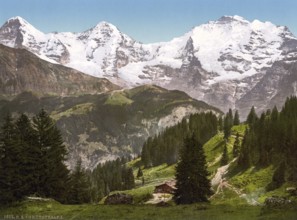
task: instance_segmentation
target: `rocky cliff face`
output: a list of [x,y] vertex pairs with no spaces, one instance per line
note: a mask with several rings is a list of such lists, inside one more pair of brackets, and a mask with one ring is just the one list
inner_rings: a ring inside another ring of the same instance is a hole
[[50,63],[41,59],[24,49],[15,49],[0,45],[0,87],[1,95],[6,96],[13,96],[26,91],[32,91],[37,94],[44,95],[59,95],[64,96],[71,95],[92,94],[110,91],[119,88],[119,87],[113,84],[106,79],[100,79],[82,73],[76,70],[59,65]]
[[42,108],[46,109],[57,122],[69,151],[68,163],[70,167],[74,167],[78,158],[82,159],[84,167],[93,168],[99,163],[108,160],[115,159],[120,156],[137,155],[141,152],[142,146],[146,138],[161,131],[167,126],[171,126],[179,122],[182,118],[198,112],[212,111],[220,115],[220,111],[204,103],[191,98],[183,92],[175,91],[171,91],[155,86],[142,86],[129,90],[115,91],[105,94],[75,96],[69,97],[62,97],[54,96],[41,98],[31,93],[26,92],[19,95],[14,99],[10,101],[0,100],[0,115],[4,115],[8,111],[16,114],[19,112],[25,112],[32,116]]
[[[243,118],[247,113],[247,106],[255,106],[259,111],[275,104],[281,106],[285,100],[281,98],[291,94],[289,91],[294,91],[296,81],[287,81],[287,75],[296,75],[295,68],[287,69],[288,66],[294,66],[297,61],[297,39],[285,26],[277,26],[269,22],[263,22],[256,20],[250,22],[239,16],[224,16],[217,20],[196,27],[184,35],[169,42],[150,44],[141,44],[121,32],[114,26],[106,22],[102,22],[87,31],[80,33],[54,33],[44,34],[36,29],[22,18],[16,17],[9,20],[0,28],[0,42],[11,47],[24,48],[47,60],[74,68],[97,77],[106,77],[115,83],[125,87],[146,84],[157,84],[167,88],[185,91],[193,97],[207,102],[220,108],[225,111],[229,108],[239,109]],[[283,82],[277,86],[279,80]]]

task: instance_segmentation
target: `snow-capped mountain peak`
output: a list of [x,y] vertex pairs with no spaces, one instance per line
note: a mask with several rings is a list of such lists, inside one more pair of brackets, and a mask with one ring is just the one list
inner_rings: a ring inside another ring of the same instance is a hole
[[269,22],[261,22],[257,20],[250,22],[239,16],[224,16],[216,21],[211,21],[205,24],[195,27],[190,34],[193,40],[196,53],[194,54],[201,62],[203,68],[209,72],[216,72],[219,76],[210,80],[209,83],[214,83],[222,80],[239,79],[256,74],[260,69],[271,66],[273,62],[281,58],[282,51],[280,48],[284,41],[281,35],[284,31],[284,27],[279,27]]
[[96,26],[91,29],[95,30],[99,30],[112,31],[117,31],[119,32],[118,28],[112,24],[108,22],[104,21],[100,21],[102,22],[99,22]]
[[228,16],[226,15],[224,16],[223,16],[216,21],[210,21],[210,23],[213,22],[223,24],[234,22],[249,23],[249,21],[248,21],[242,17],[237,15],[232,16]]
[[9,23],[13,23],[17,22],[21,25],[23,26],[28,25],[32,25],[28,23],[30,22],[28,22],[23,18],[19,16],[14,16],[16,17],[13,17],[7,20],[8,25]]
[[31,41],[35,39],[32,38],[38,38],[38,40],[42,40],[44,38],[44,34],[33,26],[31,24],[21,17],[17,16],[10,19],[1,27],[0,33],[1,41],[5,41],[2,43],[4,44],[11,47],[21,47],[25,45],[23,44],[27,44]]
[[[0,43],[13,47],[23,47],[45,59],[71,67],[94,76],[109,78],[114,83],[124,86],[132,86],[142,84],[154,83],[170,89],[177,89],[185,91],[194,97],[215,105],[225,110],[230,107],[236,108],[238,102],[261,81],[273,65],[279,61],[289,65],[297,60],[297,38],[284,26],[278,26],[271,23],[257,20],[249,21],[242,17],[236,16],[224,16],[216,20],[195,27],[187,33],[168,42],[149,44],[142,44],[121,32],[116,26],[104,21],[81,33],[55,33],[45,34],[37,30],[24,19],[17,17],[8,20],[0,29]],[[271,90],[268,97],[272,97],[276,92]]]

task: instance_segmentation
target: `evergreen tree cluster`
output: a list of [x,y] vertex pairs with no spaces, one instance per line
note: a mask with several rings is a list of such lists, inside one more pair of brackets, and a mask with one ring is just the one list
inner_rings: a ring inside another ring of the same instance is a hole
[[70,175],[70,179],[68,183],[67,203],[72,204],[76,204],[87,203],[91,201],[91,199],[90,182],[86,172],[82,167],[81,162],[79,158],[76,165],[74,170]]
[[67,152],[63,142],[62,137],[54,122],[43,109],[31,121],[26,114],[22,114],[15,120],[8,114],[4,119],[0,132],[0,204],[6,204],[20,200],[29,195],[36,195],[46,197],[50,197],[62,202],[66,202],[67,198],[67,187],[66,183],[69,177],[69,172],[64,163]]
[[286,101],[281,111],[279,112],[276,107],[261,114],[259,119],[253,106],[247,118],[248,129],[247,129],[243,139],[241,148],[239,151],[239,156],[238,163],[242,168],[246,168],[252,165],[259,166],[266,166],[272,164],[278,167],[281,165],[282,169],[276,169],[273,181],[278,185],[284,180],[284,175],[280,172],[287,172],[289,180],[297,181],[297,101],[297,97],[289,97]]
[[35,196],[52,198],[63,203],[76,204],[87,203],[93,201],[97,201],[110,192],[114,190],[124,190],[134,188],[134,178],[132,169],[125,166],[127,159],[119,159],[101,164],[93,171],[83,169],[81,160],[78,160],[74,169],[71,173],[64,163],[67,155],[67,151],[60,132],[46,111],[42,110],[31,120],[26,114],[21,114],[15,121],[9,114],[5,117],[0,133],[0,204],[9,204],[13,202],[21,200],[27,196]]
[[183,144],[185,138],[191,134],[194,133],[199,140],[201,144],[203,144],[214,135],[217,133],[217,126],[218,124],[216,116],[213,113],[209,112],[207,113],[193,114],[187,119],[183,119],[181,122],[174,126],[166,129],[164,131],[152,138],[148,138],[146,142],[144,143],[141,155],[141,160],[145,167],[157,166],[166,162],[168,165],[176,163],[178,160],[178,154],[180,149]]
[[100,164],[92,171],[91,175],[92,193],[94,197],[92,200],[97,201],[107,195],[112,191],[119,190],[128,190],[134,188],[135,184],[133,172],[132,168],[126,166],[127,159],[123,158],[121,159],[119,158],[113,161],[108,161],[103,164]]
[[231,109],[229,109],[228,114],[227,112],[223,120],[221,119],[219,120],[221,124],[222,129],[224,132],[224,138],[227,140],[231,134],[231,129],[233,125],[238,125],[240,124],[239,115],[238,111],[236,110],[234,115],[233,117],[233,113]]
[[178,204],[189,204],[199,202],[207,202],[209,197],[212,193],[211,186],[210,182],[208,178],[209,173],[207,170],[206,162],[206,158],[203,150],[203,146],[196,135],[192,135],[185,138],[182,146],[180,150],[180,154],[179,161],[176,167],[176,188],[173,199]]

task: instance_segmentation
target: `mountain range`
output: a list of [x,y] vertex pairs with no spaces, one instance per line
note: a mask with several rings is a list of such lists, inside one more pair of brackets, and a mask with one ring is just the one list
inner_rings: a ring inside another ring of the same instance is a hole
[[[219,115],[221,111],[201,101],[197,101],[183,92],[176,90],[169,90],[153,85],[145,85],[136,87],[132,89],[123,89],[104,78],[99,78],[87,75],[71,68],[58,64],[51,63],[42,59],[25,49],[14,49],[0,44],[0,115],[4,116],[9,112],[16,118],[21,111],[31,117],[38,113],[41,109],[45,109],[56,122],[57,126],[62,133],[63,138],[69,152],[67,162],[70,168],[74,168],[77,160],[81,158],[84,168],[93,169],[97,164],[120,157],[140,154],[143,143],[149,136],[155,135],[166,128],[176,124],[193,113],[211,111]],[[0,125],[3,118],[1,116]]]
[[246,116],[251,106],[255,106],[257,112],[275,106],[280,107],[284,102],[286,97],[297,93],[297,40],[287,27],[275,25],[269,22],[263,22],[256,20],[251,22],[239,16],[224,16],[217,20],[195,27],[187,33],[168,42],[145,44],[136,41],[122,32],[112,24],[105,22],[101,22],[94,27],[81,33],[43,33],[35,28],[21,17],[15,17],[8,20],[0,29],[0,43],[15,48],[23,48],[52,63],[61,64],[76,69],[93,76],[107,78],[112,82],[123,87],[131,87],[146,84],[155,84],[168,89],[176,89],[187,92],[192,97],[204,101],[225,111],[229,108],[239,109],[242,119]]

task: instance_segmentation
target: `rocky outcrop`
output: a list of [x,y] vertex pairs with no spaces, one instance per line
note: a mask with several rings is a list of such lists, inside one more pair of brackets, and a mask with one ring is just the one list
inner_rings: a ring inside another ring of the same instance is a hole
[[122,193],[118,193],[111,195],[107,196],[107,197],[104,202],[105,205],[110,205],[127,204],[132,204],[133,202],[133,196],[131,195],[126,194]]
[[292,201],[284,197],[274,196],[270,197],[269,197],[265,199],[264,205],[267,207],[273,208],[282,207],[288,205],[292,203]]
[[288,187],[287,186],[286,191],[290,196],[297,196],[297,188],[295,187]]

